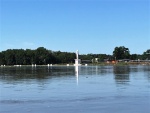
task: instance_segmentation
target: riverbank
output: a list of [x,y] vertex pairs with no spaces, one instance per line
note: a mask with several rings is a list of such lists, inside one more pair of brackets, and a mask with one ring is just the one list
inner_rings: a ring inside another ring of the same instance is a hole
[[[96,63],[84,64],[80,65],[83,66],[98,66],[96,65],[100,66],[104,66],[113,65],[111,66],[115,65],[119,66],[128,65],[150,65],[150,62],[122,62],[112,63],[108,62],[110,63],[106,62],[98,62],[100,63]],[[50,64],[46,65],[1,65],[0,67],[21,67],[26,66],[30,67],[43,66],[49,66],[47,67],[55,66],[74,66],[74,64]]]
[[98,63],[94,63],[91,65],[150,65],[150,62],[113,62],[115,63],[109,62],[102,62]]

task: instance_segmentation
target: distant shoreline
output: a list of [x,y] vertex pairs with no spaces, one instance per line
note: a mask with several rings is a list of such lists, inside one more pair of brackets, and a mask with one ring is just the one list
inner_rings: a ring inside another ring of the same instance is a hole
[[[80,66],[119,66],[134,65],[150,65],[150,62],[129,62],[123,63],[125,62],[121,63],[123,62],[115,63],[105,63],[101,62],[103,63],[95,63],[91,64],[93,63],[89,64],[83,64]],[[74,68],[74,64],[54,64],[50,65],[1,65],[0,67],[46,67],[61,66],[67,66],[65,67],[73,66]]]

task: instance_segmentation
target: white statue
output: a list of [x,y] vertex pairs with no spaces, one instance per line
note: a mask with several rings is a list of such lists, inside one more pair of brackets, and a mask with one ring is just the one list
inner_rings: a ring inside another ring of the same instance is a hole
[[78,58],[79,53],[77,49],[76,54],[76,59],[78,59]]
[[76,53],[76,57],[74,66],[80,66],[81,65],[80,62],[81,64],[81,59],[79,59],[79,51],[77,49]]

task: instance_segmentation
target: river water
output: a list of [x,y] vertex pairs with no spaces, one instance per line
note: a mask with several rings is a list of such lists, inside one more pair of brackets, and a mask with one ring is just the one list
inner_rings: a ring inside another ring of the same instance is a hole
[[62,113],[150,113],[150,66],[140,66],[81,66],[77,67],[71,66],[53,66],[49,67],[45,66],[29,67],[31,66],[13,67],[0,67],[0,113]]

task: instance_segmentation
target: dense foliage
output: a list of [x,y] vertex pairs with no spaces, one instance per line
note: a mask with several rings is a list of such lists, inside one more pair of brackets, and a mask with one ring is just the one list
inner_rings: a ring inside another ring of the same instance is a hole
[[40,65],[47,64],[64,63],[69,63],[74,62],[75,57],[75,53],[62,52],[58,51],[59,52],[53,52],[50,50],[48,50],[43,47],[40,47],[35,50],[25,49],[27,50],[19,49],[9,49],[5,51],[0,52],[0,64],[2,65],[6,64],[4,65],[28,65],[35,64]]
[[[26,50],[22,49],[9,49],[5,51],[0,52],[0,65],[28,65],[35,64],[39,65],[54,64],[72,63],[74,63],[74,60],[76,57],[75,53],[66,52],[56,51],[47,50],[47,49],[43,47],[40,47],[35,50],[27,49]],[[139,60],[137,59],[146,60],[150,59],[150,49],[146,51],[141,55],[136,54],[132,54],[130,55],[129,49],[124,47],[125,46],[119,46],[121,47],[116,47],[113,52],[113,55],[99,54],[91,54],[81,55],[79,56],[81,60],[89,61],[94,62],[95,62],[95,59],[98,58],[98,62],[102,62],[106,60],[124,59]]]
[[138,60],[149,60],[150,58],[150,49],[146,50],[148,51],[143,52],[143,54],[142,55],[136,54],[130,54],[130,53],[129,49],[123,46],[119,46],[121,47],[115,47],[114,51],[113,52],[113,56],[116,60],[123,59]]
[[129,59],[130,55],[129,49],[124,47],[125,46],[119,46],[121,47],[116,47],[113,52],[113,56],[117,59]]

